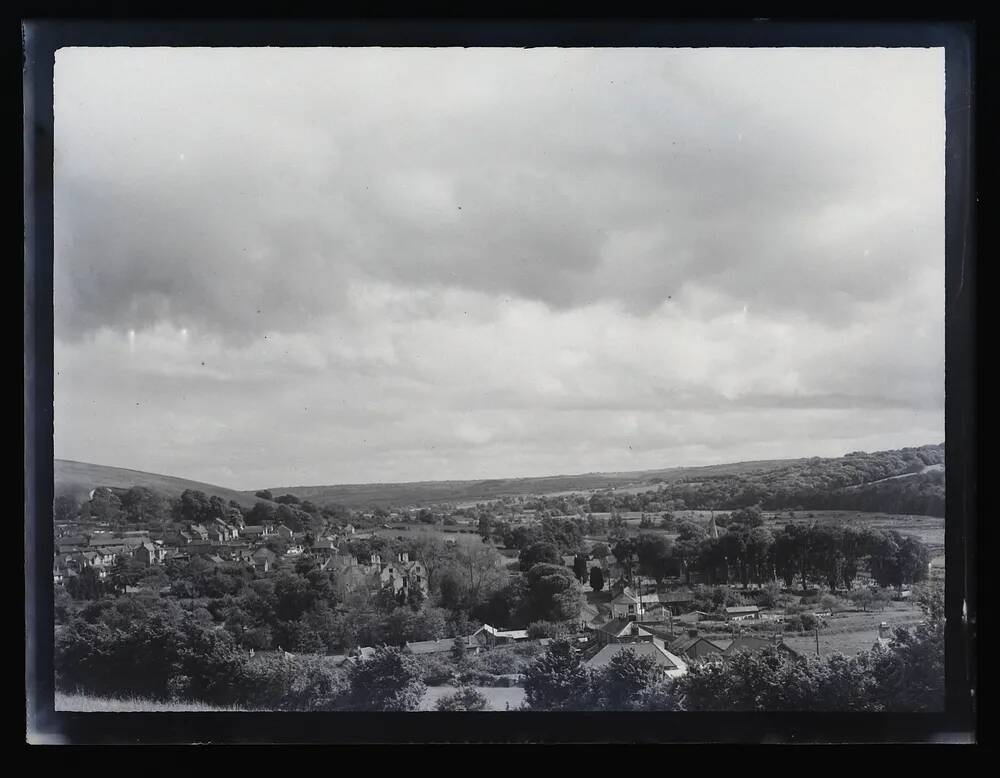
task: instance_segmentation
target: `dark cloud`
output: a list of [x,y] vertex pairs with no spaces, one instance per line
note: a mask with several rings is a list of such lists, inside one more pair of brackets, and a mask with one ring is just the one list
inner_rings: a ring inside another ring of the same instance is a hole
[[[65,457],[124,461],[135,440],[163,434],[146,467],[201,477],[199,461],[230,483],[259,474],[261,482],[365,480],[368,472],[411,478],[660,466],[755,454],[837,453],[836,447],[879,448],[870,438],[918,444],[941,438],[943,400],[943,60],[939,52],[920,50],[322,50],[62,49],[55,65],[55,327],[64,373],[57,395],[57,445]],[[111,417],[125,407],[129,418],[111,430],[93,420]],[[351,475],[342,477],[300,462],[301,455]],[[906,422],[918,439],[903,440]]]

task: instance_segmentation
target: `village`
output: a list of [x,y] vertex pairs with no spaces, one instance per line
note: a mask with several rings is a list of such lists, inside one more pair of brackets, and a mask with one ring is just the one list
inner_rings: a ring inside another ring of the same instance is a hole
[[[653,663],[666,678],[681,678],[693,662],[728,661],[739,652],[775,649],[789,656],[820,655],[820,630],[824,632],[824,653],[831,653],[826,628],[841,619],[855,627],[850,633],[860,648],[891,645],[893,627],[913,616],[903,605],[910,591],[901,588],[888,616],[834,613],[833,599],[783,597],[785,603],[755,604],[745,596],[724,596],[706,604],[702,571],[679,569],[657,581],[640,573],[638,566],[600,549],[602,542],[585,541],[582,552],[552,560],[566,569],[579,599],[577,615],[547,632],[501,624],[472,624],[466,633],[400,641],[403,652],[423,659],[449,661],[459,653],[473,657],[486,652],[533,655],[558,638],[571,641],[587,667],[598,672],[626,648]],[[122,594],[170,595],[171,587],[166,578],[155,593],[147,581],[156,579],[155,570],[179,570],[195,561],[222,569],[242,566],[259,579],[298,569],[313,569],[332,575],[343,598],[359,592],[366,598],[388,595],[395,603],[422,602],[433,594],[427,567],[405,549],[408,538],[435,537],[444,548],[494,546],[494,538],[478,534],[483,526],[462,509],[435,513],[423,507],[394,511],[358,511],[354,522],[325,522],[322,532],[295,531],[284,524],[246,524],[239,509],[198,523],[172,524],[163,530],[110,528],[105,522],[81,520],[57,524],[53,576],[55,587],[64,589],[83,574],[111,587],[117,566],[140,571],[137,581],[123,585]],[[482,692],[498,705],[521,701],[515,692],[523,682],[523,662],[505,660],[509,671],[479,677]],[[508,526],[539,529],[546,520],[533,509],[498,505],[494,508]],[[346,667],[374,656],[377,645],[356,645],[328,655],[333,664]],[[650,525],[645,511],[589,515],[590,524]],[[495,562],[516,577],[522,551],[501,546]],[[273,652],[293,658],[299,649],[279,646],[247,649],[250,658]],[[720,533],[712,514],[706,527],[707,537],[718,540]],[[441,676],[442,689],[458,682],[457,671]],[[379,539],[386,550],[357,553]],[[873,590],[878,588],[874,580],[866,577],[858,583]],[[758,584],[743,593],[764,593]],[[787,608],[795,598],[807,603]],[[427,526],[428,513],[435,523]]]

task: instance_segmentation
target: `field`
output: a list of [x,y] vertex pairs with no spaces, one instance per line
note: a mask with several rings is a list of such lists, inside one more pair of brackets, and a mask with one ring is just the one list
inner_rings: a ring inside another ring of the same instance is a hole
[[64,495],[79,500],[85,497],[94,488],[103,487],[129,489],[133,486],[145,486],[169,498],[177,498],[187,489],[199,490],[210,496],[217,495],[227,501],[234,500],[244,507],[251,508],[259,499],[250,494],[210,484],[184,479],[132,470],[58,459],[54,463],[54,480],[56,496]]
[[[509,710],[515,710],[524,702],[525,696],[524,689],[519,687],[473,687],[488,699],[488,711],[506,711],[509,703]],[[437,687],[428,687],[420,706],[420,711],[433,711],[435,703],[440,699],[455,692],[457,687],[449,686],[441,686]]]
[[[477,528],[470,526],[463,527],[467,531],[461,532],[456,531],[461,527],[444,527],[432,525],[411,524],[413,525],[393,525],[391,529],[379,528],[370,531],[376,536],[391,539],[401,536],[408,539],[424,536],[438,540],[452,539],[458,545],[483,545]],[[367,530],[360,534],[368,534]]]
[[80,694],[70,694],[55,692],[54,709],[58,711],[85,712],[229,712],[245,711],[248,709],[237,707],[221,707],[195,702],[159,702],[136,697],[122,698],[103,698]]

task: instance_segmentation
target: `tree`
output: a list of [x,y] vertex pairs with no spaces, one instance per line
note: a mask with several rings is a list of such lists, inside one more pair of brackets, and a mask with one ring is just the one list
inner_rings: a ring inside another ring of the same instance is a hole
[[673,563],[671,543],[661,535],[651,534],[643,534],[636,540],[635,551],[640,572],[644,575],[654,578],[659,585],[670,574]]
[[122,513],[121,500],[111,489],[102,487],[95,489],[89,503],[89,511],[92,518],[99,522],[111,524],[116,524],[120,521]]
[[159,494],[148,488],[140,486],[134,486],[122,496],[121,503],[127,520],[134,523],[145,523],[153,525],[161,525],[166,517],[165,507],[162,499]]
[[520,554],[519,563],[520,570],[523,572],[530,570],[533,566],[540,563],[553,564],[557,564],[561,563],[561,559],[558,548],[552,542],[536,542]]
[[61,495],[55,498],[53,505],[53,518],[56,523],[64,523],[78,520],[80,513],[80,504],[73,498],[66,495]]
[[66,583],[66,588],[74,600],[95,600],[101,597],[104,592],[104,586],[100,580],[98,572],[92,567],[83,567],[78,576],[70,577]]
[[463,546],[455,551],[454,568],[460,572],[464,580],[467,596],[470,604],[477,604],[503,585],[506,575],[503,570],[501,556],[492,545]]
[[577,580],[583,583],[587,581],[588,568],[586,560],[582,555],[575,555],[573,569],[576,576]]
[[742,508],[732,513],[730,519],[731,522],[745,525],[749,529],[757,527],[762,527],[765,523],[762,511],[759,505],[756,505],[748,507]]
[[531,568],[524,578],[527,586],[526,601],[527,611],[526,620],[561,621],[575,620],[579,617],[582,597],[575,579],[570,571],[563,566],[540,563]]
[[592,558],[602,560],[608,556],[611,552],[607,545],[603,543],[596,543],[591,551]]
[[488,703],[486,697],[473,687],[467,686],[461,686],[453,694],[440,698],[435,705],[436,711],[483,711],[487,709]]
[[414,657],[403,653],[399,648],[378,647],[370,659],[359,661],[351,667],[348,673],[351,700],[350,706],[357,710],[390,711],[414,711],[418,709],[426,689],[420,678],[422,669]]
[[255,492],[255,496],[263,500],[273,501],[273,495],[271,491],[266,489]]
[[585,710],[592,706],[592,674],[582,663],[578,651],[566,640],[553,640],[546,652],[525,669],[524,682],[526,705],[529,709],[557,711],[562,710]]
[[594,592],[600,592],[604,587],[604,577],[602,569],[596,566],[591,568],[589,583]]
[[455,636],[452,647],[450,651],[452,658],[456,663],[460,663],[466,658],[467,650],[466,639],[461,636]]
[[604,669],[595,678],[602,710],[632,710],[641,709],[640,702],[644,693],[666,679],[664,669],[651,657],[647,655],[638,656],[631,647],[625,647],[614,655]]

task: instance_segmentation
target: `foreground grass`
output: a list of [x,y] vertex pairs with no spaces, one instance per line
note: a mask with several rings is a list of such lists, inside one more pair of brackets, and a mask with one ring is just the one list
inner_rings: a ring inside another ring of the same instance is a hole
[[[494,711],[517,710],[525,699],[525,692],[523,688],[517,687],[484,687],[478,686],[474,688],[485,696],[488,702],[487,710]],[[420,711],[433,711],[438,700],[456,692],[457,688],[453,686],[441,686],[439,687],[428,687],[420,707]]]
[[184,701],[174,702],[162,702],[136,697],[110,698],[95,697],[90,695],[55,692],[54,710],[73,712],[242,712],[250,709],[234,706],[215,706],[204,703]]

